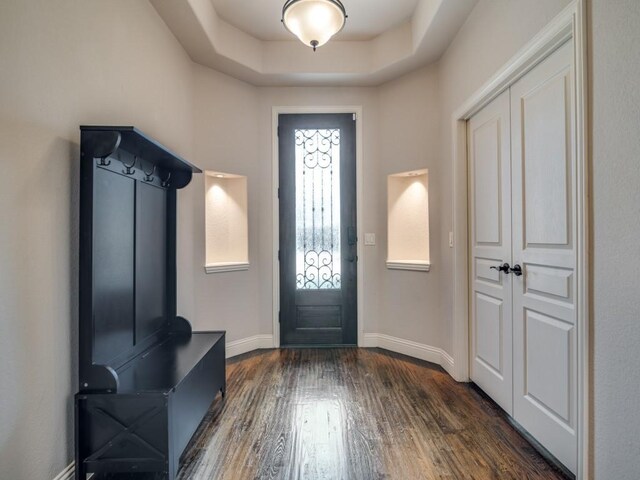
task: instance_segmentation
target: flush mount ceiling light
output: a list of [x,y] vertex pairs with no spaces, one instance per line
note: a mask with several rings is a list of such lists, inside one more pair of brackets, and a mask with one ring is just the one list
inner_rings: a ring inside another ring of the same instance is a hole
[[326,43],[344,27],[347,16],[344,6],[340,0],[287,0],[283,8],[282,21],[286,29],[298,37],[302,42],[315,50]]

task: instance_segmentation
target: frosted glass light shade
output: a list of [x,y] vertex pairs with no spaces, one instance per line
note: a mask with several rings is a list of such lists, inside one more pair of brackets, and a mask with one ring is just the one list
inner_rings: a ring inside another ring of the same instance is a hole
[[284,5],[282,21],[285,27],[294,34],[305,44],[315,49],[325,44],[344,27],[346,16],[344,7],[340,1],[336,0],[290,0]]

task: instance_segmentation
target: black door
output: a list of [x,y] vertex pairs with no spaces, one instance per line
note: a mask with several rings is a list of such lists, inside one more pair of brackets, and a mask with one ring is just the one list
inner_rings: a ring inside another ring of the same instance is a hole
[[357,345],[357,265],[355,120],[352,114],[279,115],[279,176],[280,220],[280,315],[281,345]]

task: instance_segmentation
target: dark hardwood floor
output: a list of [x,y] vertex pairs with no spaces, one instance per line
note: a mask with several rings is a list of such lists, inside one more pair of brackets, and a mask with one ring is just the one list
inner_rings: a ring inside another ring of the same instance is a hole
[[[438,366],[378,349],[291,349],[258,351],[227,361],[227,399],[217,398],[187,450],[178,480],[254,480],[261,479],[304,480],[416,480],[421,479],[484,480],[565,479],[562,473],[546,462],[507,421],[504,414],[494,403],[471,386],[457,383]],[[147,477],[118,475],[100,478],[139,480]]]
[[551,466],[510,426],[497,406],[467,385],[457,383],[437,366],[380,350],[379,349],[292,349],[255,352],[228,362],[227,400],[217,400],[205,419],[186,456],[179,479],[364,479],[561,479],[565,477]]

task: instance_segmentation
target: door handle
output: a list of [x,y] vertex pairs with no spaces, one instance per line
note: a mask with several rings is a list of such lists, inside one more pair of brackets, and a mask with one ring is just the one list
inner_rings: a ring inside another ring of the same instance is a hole
[[518,263],[511,268],[510,269],[511,272],[516,276],[521,276],[523,275],[523,271],[521,266]]
[[505,274],[509,274],[511,269],[509,263],[504,263],[503,265],[497,266],[491,266],[490,269],[494,269],[500,272],[504,272]]

